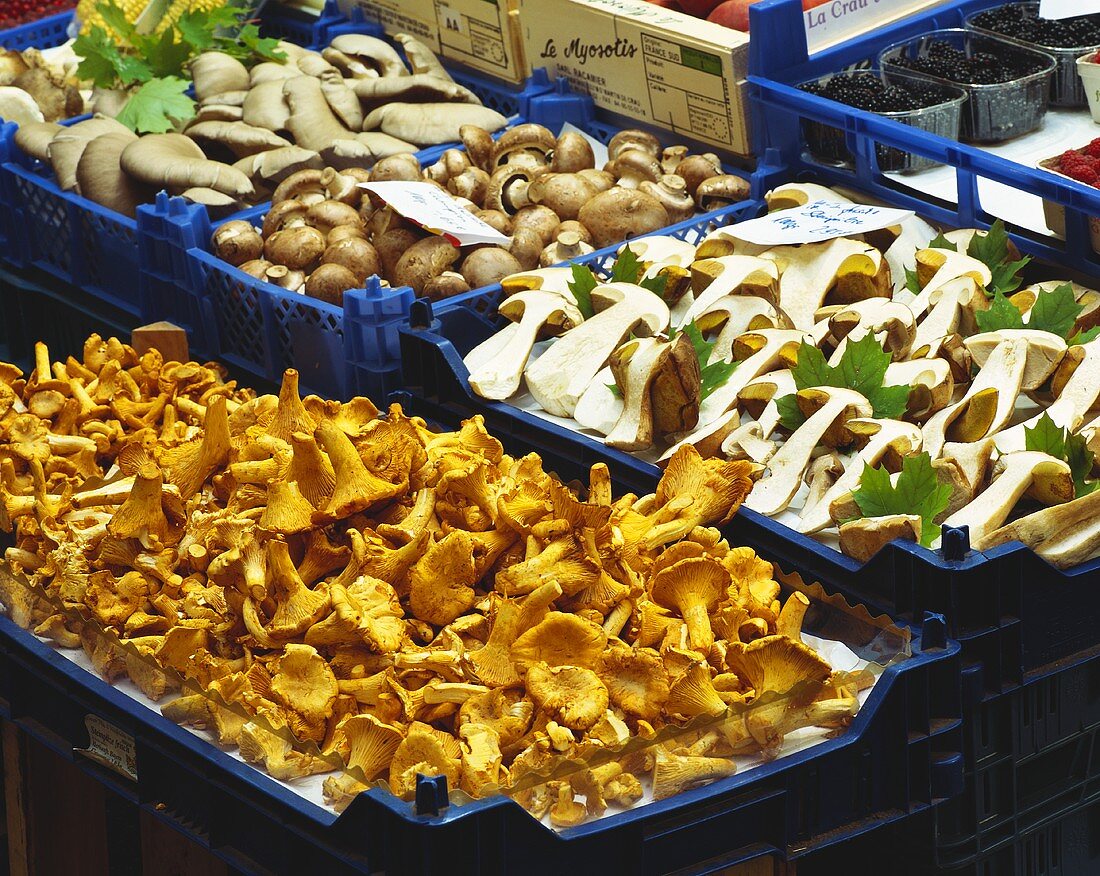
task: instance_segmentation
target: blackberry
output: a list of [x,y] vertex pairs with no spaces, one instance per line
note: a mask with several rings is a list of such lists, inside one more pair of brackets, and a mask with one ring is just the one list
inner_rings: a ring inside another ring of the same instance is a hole
[[877,75],[869,73],[836,74],[825,82],[817,81],[800,86],[803,90],[862,110],[880,113],[902,112],[924,108],[944,102],[945,94],[933,84],[886,83]]
[[912,57],[906,49],[900,57],[892,62],[901,67],[947,80],[967,84],[982,85],[1004,83],[1043,70],[1045,65],[1043,61],[1019,54],[1007,53],[1000,55],[992,52],[976,50],[969,53],[944,40],[934,40],[927,48],[924,54]]
[[1058,20],[1038,18],[1038,8],[1025,4],[1010,4],[980,13],[972,21],[975,26],[1023,41],[1050,48],[1085,48],[1100,45],[1100,13]]

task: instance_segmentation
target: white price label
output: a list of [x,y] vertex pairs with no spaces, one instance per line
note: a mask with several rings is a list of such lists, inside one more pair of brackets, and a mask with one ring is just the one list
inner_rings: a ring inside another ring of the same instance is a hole
[[378,196],[401,216],[428,231],[442,236],[456,246],[479,244],[496,244],[507,246],[511,245],[511,238],[501,233],[463,208],[447,193],[431,183],[419,182],[390,181],[374,183],[361,183],[360,187]]
[[89,736],[89,745],[87,749],[75,749],[79,753],[132,780],[138,781],[135,744],[133,737],[107,721],[93,714],[86,714],[85,721]]
[[723,229],[724,234],[758,245],[771,246],[812,243],[877,230],[898,224],[914,215],[913,211],[847,203],[836,203],[824,200],[817,200],[802,206],[776,212]]
[[1043,18],[1052,19],[1061,19],[1091,14],[1100,13],[1100,0],[1040,0],[1039,16]]
[[458,34],[466,35],[466,29],[464,26],[464,16],[459,12],[449,6],[440,3],[437,7],[437,12],[440,23],[443,28]]

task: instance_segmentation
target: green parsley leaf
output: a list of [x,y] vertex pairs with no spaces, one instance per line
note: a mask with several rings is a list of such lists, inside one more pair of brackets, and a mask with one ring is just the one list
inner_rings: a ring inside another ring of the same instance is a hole
[[637,283],[643,272],[643,266],[628,244],[618,255],[612,267],[610,282],[618,282]]
[[797,398],[795,394],[788,394],[777,399],[776,403],[780,418],[780,422],[783,427],[793,432],[805,422],[805,418],[797,404]]
[[957,251],[957,245],[945,237],[941,231],[928,243],[928,248],[932,248],[953,251]]
[[[849,388],[862,394],[872,405],[876,418],[898,419],[905,413],[909,392],[909,386],[882,386],[891,357],[872,335],[868,334],[861,339],[847,344],[837,366],[830,366],[820,350],[805,341],[801,343],[792,373],[797,390],[826,386]],[[792,394],[777,400],[782,424],[787,428],[794,429],[804,421]]]
[[579,310],[585,319],[591,318],[594,314],[593,305],[591,299],[591,293],[598,285],[596,277],[588,267],[583,265],[573,264],[571,268],[573,280],[568,283],[568,288],[575,299]]
[[1027,327],[1048,331],[1065,338],[1072,329],[1083,307],[1077,304],[1071,283],[1065,283],[1052,290],[1039,292],[1030,312]]
[[864,517],[875,517],[896,514],[918,514],[922,521],[921,545],[930,546],[940,532],[940,526],[933,520],[947,508],[952,492],[948,484],[941,483],[927,453],[904,458],[902,470],[896,484],[892,484],[889,472],[884,468],[873,468],[867,464],[863,470],[860,487],[852,494]]
[[911,292],[915,295],[919,295],[922,290],[917,271],[913,269],[905,268],[905,276],[906,280],[905,285],[907,290]]
[[166,77],[145,82],[129,99],[117,117],[119,122],[137,133],[164,133],[173,129],[178,121],[184,121],[194,116],[196,103],[184,94],[190,83],[177,77]]
[[1075,496],[1079,498],[1095,490],[1100,482],[1088,480],[1095,462],[1094,454],[1088,449],[1084,436],[1076,435],[1056,425],[1045,411],[1033,427],[1024,427],[1026,450],[1044,452],[1069,464],[1075,487]]
[[975,315],[979,330],[983,332],[995,331],[1002,329],[1020,329],[1025,327],[1021,311],[998,290],[994,294],[989,310],[977,311]]
[[1077,332],[1069,338],[1067,342],[1069,346],[1082,345],[1090,342],[1100,336],[1100,325],[1083,332]]

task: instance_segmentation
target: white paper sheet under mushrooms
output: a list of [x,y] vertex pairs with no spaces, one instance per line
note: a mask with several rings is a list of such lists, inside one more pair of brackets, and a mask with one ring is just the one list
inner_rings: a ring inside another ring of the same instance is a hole
[[[755,461],[768,469],[744,505],[865,561],[895,537],[937,546],[941,525],[968,525],[972,545],[979,551],[1019,539],[1057,567],[1071,567],[1100,554],[1100,504],[1093,479],[1100,427],[1100,293],[1046,271],[1048,278],[1027,286],[1020,276],[1027,264],[998,224],[989,232],[964,229],[941,233],[914,217],[895,227],[820,243],[766,248],[738,240],[720,228],[694,244],[659,236],[631,241],[619,256],[640,265],[581,286],[569,267],[521,273],[505,279],[500,314],[511,322],[465,357],[471,389],[486,398],[509,403],[661,465],[685,442],[705,455]],[[767,194],[771,211],[818,199],[847,200],[820,186],[795,183]]]

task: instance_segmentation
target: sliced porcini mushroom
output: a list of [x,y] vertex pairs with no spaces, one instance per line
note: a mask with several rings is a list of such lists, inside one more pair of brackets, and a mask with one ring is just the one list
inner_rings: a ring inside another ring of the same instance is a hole
[[991,483],[967,505],[951,515],[943,523],[949,526],[968,526],[972,540],[979,540],[1002,525],[1024,493],[1047,506],[1071,501],[1074,496],[1073,477],[1068,464],[1045,453],[1034,451],[1018,451],[1004,454],[995,463]]
[[970,277],[984,289],[992,281],[991,270],[982,262],[963,253],[935,248],[926,248],[916,252],[916,269],[921,291],[909,304],[918,319],[924,315],[931,303],[931,294],[952,280],[962,277]]
[[[945,445],[938,460],[933,461],[934,466],[941,462],[946,462],[956,469],[966,484],[966,505],[987,483],[995,445],[992,437],[975,442],[965,443],[950,442]],[[959,509],[952,508],[950,514]]]
[[591,232],[595,247],[601,248],[623,240],[648,234],[669,224],[668,214],[663,205],[652,196],[640,191],[626,189],[617,186],[607,191],[599,193],[584,204],[576,218]]
[[695,191],[695,201],[700,211],[709,212],[744,201],[750,197],[751,187],[749,181],[738,176],[730,174],[724,174],[708,178],[701,183]]
[[583,177],[575,173],[560,173],[550,172],[540,175],[531,181],[527,189],[527,196],[530,202],[548,207],[562,220],[576,219],[580,210],[598,192]]
[[629,333],[644,337],[664,330],[668,326],[670,314],[667,305],[651,292],[628,283],[612,283],[596,287],[591,294],[596,314],[569,332],[526,369],[525,375],[529,390],[546,412],[559,416],[571,416],[581,396],[595,375],[605,364]]
[[875,467],[885,460],[888,468],[898,468],[902,458],[920,452],[922,440],[920,430],[914,425],[898,420],[868,419],[850,419],[845,426],[862,444],[857,454],[848,464],[844,472],[821,497],[820,501],[804,508],[795,526],[797,531],[809,534],[828,528],[833,523],[829,511],[832,502],[847,492],[854,491],[859,485],[865,466]]
[[704,459],[719,456],[722,451],[723,442],[740,426],[740,413],[734,409],[723,414],[711,423],[706,424],[676,441],[660,458],[658,464],[664,466],[681,446],[692,445]]
[[915,335],[916,327],[912,312],[906,305],[883,298],[874,298],[843,305],[836,305],[827,307],[818,312],[818,317],[828,319],[829,333],[836,342],[836,347],[829,360],[832,365],[838,364],[848,343],[857,341],[869,334],[874,336],[895,361],[904,359],[908,353]]
[[428,281],[452,267],[460,256],[459,250],[442,237],[432,235],[418,241],[408,248],[398,260],[391,277],[394,284],[400,286],[409,286],[419,295]]
[[938,457],[946,441],[970,442],[979,440],[1000,430],[1013,414],[1017,397],[1022,387],[1029,356],[1029,339],[1025,329],[1023,335],[1007,338],[993,346],[984,361],[984,365],[971,383],[962,399],[935,413],[923,426],[924,446],[933,458]]
[[1100,292],[1073,281],[1049,280],[1022,289],[1008,298],[1025,316],[1026,321],[1039,293],[1043,291],[1050,291],[1069,284],[1076,302],[1082,309],[1076,318],[1072,331],[1084,332],[1100,324]]
[[[808,487],[808,491],[804,503],[803,514],[812,509],[822,500],[837,480],[844,472],[844,465],[838,454],[834,452],[827,452],[815,458],[805,472],[804,479]],[[828,508],[828,501],[823,507]]]
[[511,128],[505,132],[496,140],[491,149],[489,163],[491,167],[500,167],[510,164],[525,166],[548,167],[552,161],[550,157],[556,146],[556,138],[548,129],[541,125],[533,123],[524,123]]
[[767,300],[752,295],[727,295],[710,302],[704,309],[697,311],[694,303],[687,316],[681,320],[682,325],[694,320],[704,335],[719,329],[719,334],[713,340],[711,360],[732,360],[733,343],[743,334],[757,328],[776,328],[788,327],[784,316]]
[[629,341],[617,349],[610,358],[611,368],[623,397],[623,411],[606,440],[607,445],[625,450],[638,450],[651,448],[655,434],[667,434],[692,429],[698,422],[700,395],[699,362],[690,341],[682,333],[672,342],[651,338],[641,338]]
[[923,421],[949,404],[952,400],[955,386],[951,363],[938,357],[889,363],[884,379],[884,386],[909,386],[909,395],[906,408],[906,417],[916,421]]
[[485,342],[494,346],[490,355],[485,355],[482,345],[470,352],[465,360],[471,372],[469,379],[470,386],[482,397],[497,400],[509,398],[517,391],[533,345],[540,335],[552,336],[571,329],[582,322],[583,318],[577,308],[558,294],[539,290],[525,290],[512,295],[501,304],[498,312],[516,325],[508,334],[504,345],[494,343],[502,332]]
[[542,250],[539,256],[539,264],[545,267],[569,261],[594,251],[593,247],[583,241],[578,233],[574,231],[559,231],[556,241]]
[[982,551],[1017,540],[1035,551],[1038,555],[1058,568],[1071,568],[1093,557],[1100,546],[1100,489],[1063,504],[1050,506],[1021,517],[978,538],[972,538],[973,548]]
[[651,195],[661,202],[665,208],[671,223],[678,223],[692,217],[695,213],[695,202],[682,177],[671,174],[664,174],[655,182],[645,180],[640,183],[638,187],[641,191]]
[[137,181],[123,171],[120,164],[120,158],[127,147],[135,141],[135,136],[119,133],[109,133],[97,137],[87,144],[81,155],[77,168],[77,189],[83,197],[130,217],[134,217],[138,206],[149,202],[155,194],[154,189]]
[[[898,234],[885,249],[884,256],[890,266],[895,295],[900,295],[904,301],[911,293],[906,291],[906,267],[915,263],[915,252],[926,247],[929,241],[935,237],[937,230],[916,215],[902,221],[898,227]],[[877,243],[874,239],[868,238],[868,242]]]
[[208,160],[195,142],[185,135],[169,133],[165,134],[147,134],[130,143],[122,153],[120,161],[123,170],[135,180],[149,186],[177,191],[199,186],[212,189],[237,198],[246,198],[254,193],[254,187],[246,175],[228,165]]
[[1051,376],[1062,360],[1068,348],[1064,340],[1051,332],[1026,329],[1004,329],[974,335],[966,339],[966,346],[978,368],[983,367],[994,350],[1004,342],[1021,341],[1026,342],[1027,352],[1021,386],[1022,390],[1036,390]]
[[820,200],[843,204],[852,203],[849,199],[830,188],[819,184],[799,182],[784,184],[764,194],[769,213],[803,206],[809,203]]
[[973,334],[976,328],[975,312],[988,308],[986,296],[972,276],[965,275],[946,282],[930,293],[928,300],[928,309],[916,329],[911,348],[915,356],[922,356],[936,341],[945,336],[958,333]]
[[781,354],[787,349],[796,349],[801,342],[809,337],[802,331],[787,329],[755,329],[736,339],[733,345],[733,359],[739,363],[736,369],[727,381],[716,389],[703,401],[700,416],[702,423],[710,422],[737,402],[738,394],[750,381],[768,371],[781,367]]
[[460,128],[466,125],[475,125],[491,132],[499,130],[507,125],[507,119],[495,110],[481,105],[465,103],[413,103],[389,102],[369,112],[363,123],[364,132],[379,130],[391,136],[422,146],[458,141]]
[[726,295],[742,295],[759,297],[774,304],[778,304],[779,266],[775,260],[742,255],[729,255],[696,260],[690,265],[691,275],[691,288],[696,299],[685,318],[689,320],[706,311],[711,303]]
[[554,292],[564,297],[571,302],[575,300],[567,285],[572,281],[572,274],[570,269],[566,267],[545,267],[521,272],[505,278],[501,284],[506,294],[511,294],[528,289],[541,289]]
[[851,390],[832,387],[822,387],[816,389],[802,390],[796,395],[804,414],[811,410],[805,421],[788,439],[768,462],[770,476],[759,481],[745,502],[746,507],[769,516],[779,513],[790,504],[798,490],[816,447],[843,428],[849,419],[871,417],[873,413],[870,403],[861,395]]
[[811,330],[814,325],[814,316],[830,295],[840,302],[850,302],[872,297],[891,297],[889,267],[878,250],[864,243],[846,238],[838,238],[829,241],[798,246],[774,247],[761,254],[761,258],[776,261],[780,270],[779,293],[781,306],[796,328]]
[[1077,431],[1085,421],[1088,412],[1100,402],[1100,338],[1086,344],[1069,347],[1061,359],[1051,378],[1051,388],[1055,399],[1046,408],[1027,420],[997,433],[994,439],[998,450],[1003,453],[1024,449],[1026,444],[1026,430],[1034,428],[1045,413],[1057,427],[1067,429],[1071,432]]
[[863,518],[840,524],[838,531],[841,551],[846,555],[860,562],[867,562],[883,547],[892,541],[900,539],[919,543],[922,535],[922,518],[917,515],[897,514]]

